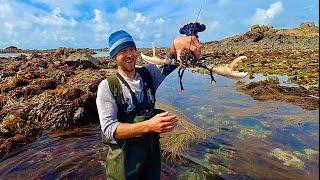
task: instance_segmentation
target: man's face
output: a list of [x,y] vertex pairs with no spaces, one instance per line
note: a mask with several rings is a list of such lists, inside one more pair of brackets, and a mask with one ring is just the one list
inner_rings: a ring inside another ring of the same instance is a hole
[[134,47],[127,47],[119,52],[115,55],[115,59],[118,66],[120,68],[124,71],[127,72],[133,72],[131,71],[135,70],[135,66],[137,57],[136,51]]

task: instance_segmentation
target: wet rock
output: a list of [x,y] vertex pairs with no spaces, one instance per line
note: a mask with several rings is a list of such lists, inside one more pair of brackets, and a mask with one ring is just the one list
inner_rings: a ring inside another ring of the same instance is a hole
[[9,78],[7,82],[4,82],[0,84],[0,89],[1,89],[6,92],[15,88],[24,86],[29,84],[29,81],[24,78],[23,76],[18,74],[14,77],[10,79]]
[[196,69],[191,70],[192,73],[207,74],[210,72],[208,70],[200,68]]
[[69,66],[82,66],[84,68],[99,68],[99,61],[95,58],[94,58],[89,54],[84,53],[80,52],[76,52],[71,54],[70,54],[68,58],[65,61],[65,63]]
[[44,122],[44,128],[47,129],[55,129],[60,128],[67,129],[71,127],[72,127],[73,123],[71,120],[72,120],[73,114],[73,109],[70,104],[57,104],[52,107],[45,116],[42,122]]
[[267,138],[271,135],[271,131],[259,131],[255,129],[249,128],[242,128],[239,135],[238,134],[238,138],[242,139],[243,140],[247,140],[249,138],[258,138],[263,139]]
[[264,35],[261,33],[257,33],[251,36],[253,42],[257,42],[263,39]]
[[295,167],[299,169],[302,169],[304,167],[304,163],[295,155],[291,152],[289,151],[285,151],[279,148],[275,148],[270,154],[272,156],[282,161],[284,165],[289,166]]
[[77,119],[81,119],[83,117],[85,110],[83,107],[79,107],[74,114],[73,119],[74,122],[78,121],[77,120]]
[[2,136],[6,138],[12,137],[13,134],[7,129],[5,127],[1,126],[0,127],[0,136]]
[[311,159],[315,157],[317,155],[319,155],[319,151],[313,149],[307,148],[309,149],[304,149],[305,154],[307,157],[307,159]]
[[62,57],[63,58],[67,57],[68,53],[70,53],[70,49],[69,51],[68,49],[64,47],[59,47],[61,48],[57,48],[53,55],[54,57],[58,58]]
[[3,95],[1,93],[0,95],[0,111],[5,103],[5,100]]
[[41,58],[41,55],[39,53],[35,52],[33,52],[28,58],[28,59]]
[[254,79],[255,78],[253,74],[254,73],[250,73],[248,78],[250,79]]
[[313,22],[304,22],[306,23],[302,23],[298,26],[301,27],[303,28],[304,27],[316,27],[315,23]]
[[279,78],[276,76],[268,76],[267,79],[268,83],[273,84],[279,84]]
[[56,96],[60,97],[66,100],[73,100],[78,98],[85,93],[80,89],[76,88],[65,88],[61,86],[59,87],[55,90],[56,92]]
[[4,72],[0,73],[0,79],[1,79],[8,77],[13,76],[17,73],[14,71],[7,71],[9,72]]
[[26,140],[26,139],[23,135],[19,134],[18,134],[13,137],[7,138],[9,139],[1,140],[3,141],[0,145],[0,157],[1,157],[8,153],[10,150],[15,148],[21,144],[24,144]]
[[300,106],[306,109],[312,110],[316,110],[319,106],[319,99],[315,97],[310,96],[313,95],[312,91],[305,88],[301,86],[297,87],[292,87],[280,86],[279,84],[271,83],[267,80],[264,81],[252,82],[248,84],[244,84],[243,82],[238,82],[236,86],[237,90],[238,90],[247,94],[251,95],[254,99],[259,100],[271,100],[269,99],[279,100],[295,104]]

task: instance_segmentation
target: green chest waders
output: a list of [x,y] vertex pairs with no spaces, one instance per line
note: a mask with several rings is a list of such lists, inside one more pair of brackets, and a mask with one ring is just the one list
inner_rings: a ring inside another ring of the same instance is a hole
[[[108,144],[109,148],[106,162],[107,164],[107,179],[117,180],[134,179],[160,179],[161,163],[160,147],[159,138],[159,134],[155,133],[148,133],[140,137],[129,138],[124,141],[119,141],[118,144]],[[151,117],[139,116],[134,117],[134,123],[140,122],[148,119]],[[104,134],[101,138],[105,139]]]
[[[129,180],[134,179],[160,179],[161,164],[159,133],[147,133],[139,137],[130,138],[123,140],[117,140],[117,144],[109,144],[107,159],[106,161],[107,165],[107,179],[123,180],[127,179]],[[117,103],[118,107],[118,120],[121,120],[121,122],[130,123],[136,123],[141,122],[147,120],[151,118],[156,114],[162,112],[161,110],[154,110],[154,102],[148,103],[144,103],[143,107],[148,107],[149,112],[148,115],[136,115],[140,113],[130,114],[123,113],[126,109],[126,104],[123,108],[123,102],[122,104],[123,96],[122,91],[119,80],[114,76],[110,76],[108,79],[110,89]],[[153,99],[154,97],[154,91],[151,77],[150,74],[145,75],[146,73],[139,71],[137,71],[143,79],[143,82],[148,82],[144,84],[144,92],[146,92],[145,84],[149,85],[149,90],[151,84],[153,92]],[[136,98],[131,89],[130,88],[132,99]],[[102,133],[102,139],[106,140],[105,136]],[[148,79],[144,79],[146,76],[150,76]],[[145,93],[144,99],[147,98]]]

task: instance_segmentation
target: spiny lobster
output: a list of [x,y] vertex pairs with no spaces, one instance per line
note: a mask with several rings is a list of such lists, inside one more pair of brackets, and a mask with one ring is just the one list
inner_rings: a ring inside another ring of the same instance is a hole
[[[240,56],[232,61],[230,64],[215,67],[212,65],[206,65],[207,63],[205,62],[209,56],[205,55],[197,60],[194,53],[188,49],[182,51],[180,55],[176,60],[172,59],[161,59],[155,55],[155,48],[153,44],[153,55],[152,57],[141,54],[142,59],[150,63],[158,65],[170,64],[179,66],[178,72],[178,76],[180,80],[180,87],[182,92],[184,89],[182,83],[182,77],[186,68],[189,67],[198,67],[206,69],[210,72],[211,82],[216,82],[213,76],[213,73],[223,76],[231,78],[243,78],[249,73],[245,72],[240,72],[235,70],[236,68],[242,60],[248,58],[245,56]],[[188,36],[194,36],[198,39],[198,32],[203,32],[206,28],[206,26],[197,22],[187,24],[180,28],[179,33]]]

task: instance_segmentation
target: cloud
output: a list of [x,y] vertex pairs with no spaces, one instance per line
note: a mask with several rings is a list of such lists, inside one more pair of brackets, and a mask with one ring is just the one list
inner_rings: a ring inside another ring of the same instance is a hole
[[130,13],[128,9],[129,8],[123,7],[119,9],[118,9],[115,14],[115,17],[119,19],[123,19],[128,17],[129,15],[130,17]]
[[[106,22],[105,23],[103,15],[104,16],[100,10],[96,9],[94,9],[94,13],[95,15],[93,20],[92,21],[92,25],[93,29],[95,32],[95,36],[96,40],[103,41],[108,38],[107,37],[107,36],[110,30],[110,26],[109,23]],[[89,26],[91,26],[90,24]]]
[[43,4],[50,8],[51,9],[60,9],[60,13],[64,14],[68,16],[79,16],[81,15],[81,11],[76,7],[79,5],[88,2],[88,0],[32,0],[32,2],[37,3]]
[[[29,0],[25,1],[17,0],[0,0],[0,48],[4,48],[11,45],[15,45],[20,48],[38,49],[55,48],[60,46],[75,47],[103,48],[107,46],[106,40],[112,32],[122,29],[128,31],[136,41],[137,47],[150,47],[152,41],[159,47],[167,47],[171,45],[174,38],[179,35],[179,29],[183,24],[194,21],[201,5],[204,4],[198,21],[206,25],[207,29],[199,34],[201,41],[209,41],[225,37],[231,34],[241,34],[248,30],[250,25],[258,23],[261,24],[271,24],[277,27],[295,26],[305,21],[318,21],[318,0],[298,1],[292,4],[290,0],[277,0],[264,7],[265,1],[248,0],[247,4],[241,1],[221,0],[211,1],[207,0],[193,1],[151,0],[120,1],[118,0],[97,0],[93,1],[85,0]],[[301,8],[304,7],[314,7],[313,11],[309,8]]]
[[61,16],[61,12],[60,8],[55,8],[52,12],[52,13],[47,15],[41,16],[36,18],[35,23],[39,23],[40,25],[44,25],[61,26],[74,26],[78,23],[77,22],[74,18],[68,19],[65,18]]
[[0,41],[2,41],[3,46],[15,45],[22,48],[34,49],[35,48],[43,49],[48,48],[56,48],[53,46],[60,46],[63,44],[69,44],[76,41],[76,36],[74,32],[74,28],[79,24],[73,17],[69,18],[63,17],[61,14],[61,8],[56,8],[48,12],[23,3],[19,3],[15,1],[0,1],[0,23]]
[[220,22],[218,21],[214,21],[207,23],[207,28],[205,29],[210,29],[214,30],[218,28],[220,26]]
[[146,22],[147,17],[146,19],[146,17],[141,14],[143,13],[138,13],[137,12],[136,17],[134,21],[135,22]]
[[281,0],[270,5],[271,6],[267,9],[263,9],[257,8],[255,14],[250,18],[248,22],[251,24],[266,24],[271,23],[272,20],[279,14],[283,11],[283,6]]
[[164,19],[160,18],[158,19],[156,19],[155,23],[158,24],[162,24],[166,21]]

